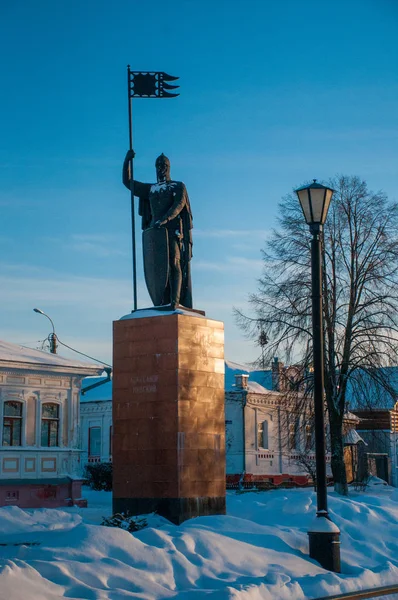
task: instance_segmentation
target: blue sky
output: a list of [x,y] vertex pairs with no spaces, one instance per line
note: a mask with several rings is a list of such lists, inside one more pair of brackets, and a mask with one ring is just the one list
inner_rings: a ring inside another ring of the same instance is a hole
[[[256,290],[256,281],[261,273],[261,249],[270,229],[276,224],[277,206],[284,194],[314,176],[322,180],[341,172],[365,177],[372,189],[384,189],[391,199],[397,200],[398,116],[398,3],[394,0],[245,0],[177,0],[170,2],[131,0],[58,0],[0,2],[0,36],[2,91],[0,98],[0,206],[3,226],[0,233],[1,339],[33,345],[51,331],[47,320],[31,311],[36,305],[52,317],[61,341],[103,360],[111,361],[112,322],[132,309],[130,210],[128,191],[121,185],[121,166],[128,143],[126,64],[137,70],[162,70],[180,77],[180,97],[172,100],[134,100],[135,176],[142,181],[155,181],[154,160],[162,151],[171,158],[172,178],[186,182],[194,216],[194,258],[192,264],[195,307],[206,310],[208,317],[225,320],[227,358],[244,363],[255,359],[259,348],[243,338],[233,321],[232,306],[247,308],[247,295]],[[139,307],[150,305],[142,277],[142,256],[138,245]]]

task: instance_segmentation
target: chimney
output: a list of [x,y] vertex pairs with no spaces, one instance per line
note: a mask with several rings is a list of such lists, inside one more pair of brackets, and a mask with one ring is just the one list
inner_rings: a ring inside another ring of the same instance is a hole
[[248,381],[249,375],[245,374],[235,374],[235,388],[238,389],[245,389],[245,391],[248,387]]
[[274,357],[274,360],[272,364],[272,390],[275,391],[282,391],[283,385],[281,375],[283,371],[284,364],[283,363],[279,361],[278,357]]

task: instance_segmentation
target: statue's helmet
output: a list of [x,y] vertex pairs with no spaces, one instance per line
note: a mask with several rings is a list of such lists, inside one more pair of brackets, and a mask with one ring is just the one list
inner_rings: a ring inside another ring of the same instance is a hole
[[163,153],[156,159],[155,164],[158,181],[170,180],[170,161]]
[[159,163],[167,163],[170,168],[170,162],[169,158],[162,153],[160,156],[158,156],[155,162],[155,166],[158,166]]

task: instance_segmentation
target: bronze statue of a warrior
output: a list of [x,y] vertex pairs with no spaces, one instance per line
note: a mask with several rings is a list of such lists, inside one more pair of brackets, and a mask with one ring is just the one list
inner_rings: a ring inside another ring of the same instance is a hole
[[[192,309],[192,292],[190,268],[190,261],[192,257],[192,216],[190,204],[186,188],[183,182],[171,180],[170,175],[170,160],[162,153],[156,160],[155,164],[157,176],[157,184],[145,183],[133,180],[133,194],[139,198],[139,213],[142,218],[144,263],[145,279],[150,296],[155,306],[165,306],[170,304],[172,309],[179,305]],[[134,150],[129,150],[126,155],[123,167],[123,184],[131,190],[130,162],[135,156]]]

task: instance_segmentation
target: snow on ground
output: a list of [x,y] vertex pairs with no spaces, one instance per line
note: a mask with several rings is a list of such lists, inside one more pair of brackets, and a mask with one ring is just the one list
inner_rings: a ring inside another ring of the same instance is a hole
[[119,600],[138,598],[149,600],[173,598],[196,600],[202,598],[252,600],[295,600],[336,594],[358,589],[398,583],[398,492],[376,481],[366,492],[352,492],[349,498],[340,497],[333,492],[329,494],[330,515],[342,531],[342,574],[338,575],[324,570],[308,556],[307,528],[314,516],[317,496],[311,489],[277,490],[265,492],[227,493],[228,516],[199,517],[176,526],[156,515],[148,516],[149,526],[133,535],[120,529],[99,526],[102,517],[111,515],[111,493],[85,490],[90,508],[23,510],[16,507],[0,508],[0,600],[104,599]]

